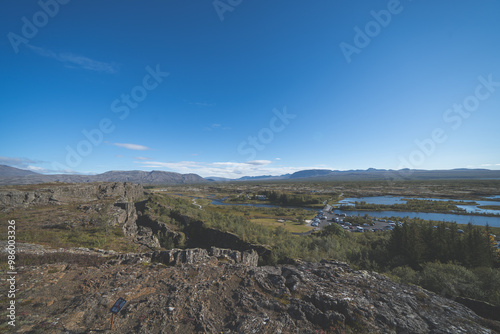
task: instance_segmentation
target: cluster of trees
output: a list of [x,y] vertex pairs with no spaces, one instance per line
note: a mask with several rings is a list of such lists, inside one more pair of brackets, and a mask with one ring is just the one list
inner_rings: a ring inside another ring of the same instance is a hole
[[403,226],[396,226],[386,244],[385,261],[382,257],[377,261],[390,275],[403,283],[415,284],[450,298],[459,297],[466,297],[489,302],[500,306],[500,254],[494,247],[494,238],[488,226],[484,227],[468,224],[460,233],[456,224],[450,223],[442,223],[435,225],[424,222],[403,223]]
[[432,212],[458,212],[465,211],[465,209],[459,208],[458,209],[457,204],[467,205],[468,204],[476,204],[473,202],[467,202],[445,201],[427,200],[407,199],[405,204],[394,204],[393,207],[397,210],[421,212],[431,211]]
[[359,210],[382,211],[389,210],[400,211],[423,212],[456,213],[462,213],[466,210],[458,207],[457,204],[461,204],[465,205],[470,204],[474,204],[474,202],[439,201],[433,200],[427,200],[407,199],[406,203],[386,205],[379,204],[367,203],[364,201],[356,201],[354,206],[341,206],[340,208],[344,210]]
[[407,266],[401,266],[395,268],[389,272],[389,276],[402,283],[419,285],[426,289],[433,291],[449,298],[464,297],[485,301],[496,305],[500,305],[500,269],[496,268],[481,267],[475,268],[469,268],[452,263],[429,262],[422,265],[422,269],[417,271]]
[[492,267],[498,265],[498,253],[493,246],[493,238],[489,227],[475,226],[469,223],[464,229],[459,231],[458,225],[451,223],[440,223],[436,225],[429,223],[405,223],[401,226],[396,226],[392,232],[387,246],[388,254],[388,259],[394,264],[400,264],[408,265],[414,269],[421,269],[423,263],[438,261],[442,263],[453,262],[468,267]]
[[258,193],[266,196],[269,201],[274,204],[288,206],[304,206],[309,205],[322,204],[324,200],[322,200],[316,196],[313,196],[309,194],[301,194],[282,192],[272,190],[270,191],[263,191]]

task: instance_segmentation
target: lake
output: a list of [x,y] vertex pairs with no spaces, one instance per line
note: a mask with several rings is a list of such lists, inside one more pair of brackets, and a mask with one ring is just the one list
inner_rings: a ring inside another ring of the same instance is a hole
[[345,213],[349,215],[360,215],[362,216],[366,214],[373,217],[382,218],[394,217],[405,218],[407,217],[412,218],[418,218],[426,220],[430,220],[450,222],[455,222],[459,224],[467,224],[470,222],[475,225],[484,225],[488,224],[495,227],[500,227],[500,217],[494,217],[470,215],[447,214],[439,213],[406,212],[398,211],[362,211],[352,210],[344,211],[335,209],[334,213]]
[[[359,202],[363,201],[369,204],[389,205],[396,204],[403,204],[407,202],[403,199],[409,197],[393,196],[376,196],[372,197],[346,198],[338,202],[342,205],[354,205],[354,202],[358,201]],[[484,209],[478,208],[478,206],[487,205],[500,205],[500,201],[484,200],[474,200],[478,205],[457,205],[457,207],[465,209],[469,213],[481,213],[500,214],[500,210],[496,210]],[[411,198],[413,199],[422,200],[445,201],[452,201],[457,202],[457,200],[446,199],[428,198]],[[495,196],[490,199],[496,199],[500,197]]]
[[[484,225],[488,224],[491,226],[500,227],[500,217],[494,217],[470,215],[464,215],[441,213],[404,212],[400,211],[364,211],[351,210],[345,211],[339,210],[335,210],[336,213],[345,213],[351,215],[363,215],[367,214],[373,217],[381,218],[393,216],[403,218],[407,217],[414,218],[419,218],[427,220],[431,220],[451,222],[455,222],[459,224],[467,224],[470,222],[475,225]],[[376,196],[372,197],[346,198],[338,202],[339,204],[348,205],[354,205],[355,200],[359,202],[364,201],[371,204],[381,204],[385,205],[398,204],[405,204],[404,197],[396,196]],[[457,205],[458,207],[463,208],[470,213],[488,213],[499,214],[500,210],[487,210],[476,207],[479,205],[500,205],[499,201],[475,201],[478,205]],[[414,199],[429,200],[447,201],[450,199],[420,198]],[[500,196],[493,196],[487,198],[496,199],[500,198]]]

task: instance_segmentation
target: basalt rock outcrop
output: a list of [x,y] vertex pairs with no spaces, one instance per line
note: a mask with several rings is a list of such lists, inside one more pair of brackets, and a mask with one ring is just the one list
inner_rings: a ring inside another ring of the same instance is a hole
[[196,220],[192,220],[188,217],[182,217],[182,219],[187,228],[185,229],[189,236],[189,241],[192,245],[196,245],[199,247],[208,248],[212,246],[223,248],[227,248],[239,250],[241,251],[252,250],[256,251],[263,259],[267,259],[271,255],[271,250],[261,245],[256,245],[243,241],[240,237],[233,233],[221,231],[217,229],[208,227],[203,221]]
[[166,265],[192,264],[197,263],[202,263],[207,261],[211,258],[217,259],[217,261],[225,263],[232,263],[241,264],[249,266],[257,266],[258,262],[258,254],[253,250],[242,252],[234,250],[213,247],[208,250],[198,248],[196,249],[184,249],[186,250],[175,249],[164,251],[157,251],[152,253],[150,261],[162,263]]
[[[134,203],[134,208],[130,208],[130,212],[133,217],[129,220],[134,223],[124,224],[124,229],[125,235],[133,236],[137,243],[143,244],[151,249],[156,249],[161,247],[158,237],[161,236],[170,240],[173,245],[179,245],[183,243],[185,238],[184,234],[172,229],[172,227],[163,222],[153,218],[144,213],[147,200]],[[129,229],[129,225],[133,225]]]
[[133,202],[122,201],[114,203],[114,207],[118,208],[117,223],[121,226],[123,231],[126,236],[129,236],[137,234],[138,230],[137,222],[138,216]]
[[33,205],[64,204],[73,203],[87,203],[99,200],[115,198],[120,198],[126,201],[133,201],[138,199],[144,194],[144,190],[142,186],[137,184],[115,182],[115,183],[70,184],[55,184],[35,186],[20,186],[15,188],[9,187],[0,188],[0,209],[12,208],[21,206],[26,207]]

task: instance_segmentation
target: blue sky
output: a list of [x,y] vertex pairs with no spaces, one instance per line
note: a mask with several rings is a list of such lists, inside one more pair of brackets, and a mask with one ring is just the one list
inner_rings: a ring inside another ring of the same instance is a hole
[[237,177],[245,175],[282,174],[310,168],[349,169],[381,168],[386,169],[412,168],[427,169],[478,168],[500,169],[500,19],[500,2],[494,0],[466,1],[397,0],[383,1],[322,0],[314,1],[162,1],[75,1],[61,0],[17,1],[3,1],[0,49],[1,97],[0,102],[0,163],[45,173],[99,173],[110,170],[160,170],[214,176]]

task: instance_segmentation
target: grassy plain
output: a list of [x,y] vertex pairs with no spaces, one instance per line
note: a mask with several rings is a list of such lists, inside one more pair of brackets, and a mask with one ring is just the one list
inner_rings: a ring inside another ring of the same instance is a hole
[[242,194],[255,194],[266,191],[277,191],[296,194],[307,194],[331,202],[339,198],[352,197],[379,196],[400,196],[412,198],[418,197],[429,198],[443,198],[468,201],[481,200],[494,200],[486,197],[500,195],[500,180],[465,180],[435,180],[390,182],[386,181],[352,181],[338,182],[326,181],[322,182],[300,181],[258,181],[236,182],[217,182],[195,185],[158,186],[150,187],[154,191],[162,190],[171,193],[179,193],[185,195],[200,197],[215,195],[215,198],[230,197],[235,198]]
[[478,208],[490,210],[500,210],[500,205],[481,205],[483,206],[478,206]]

